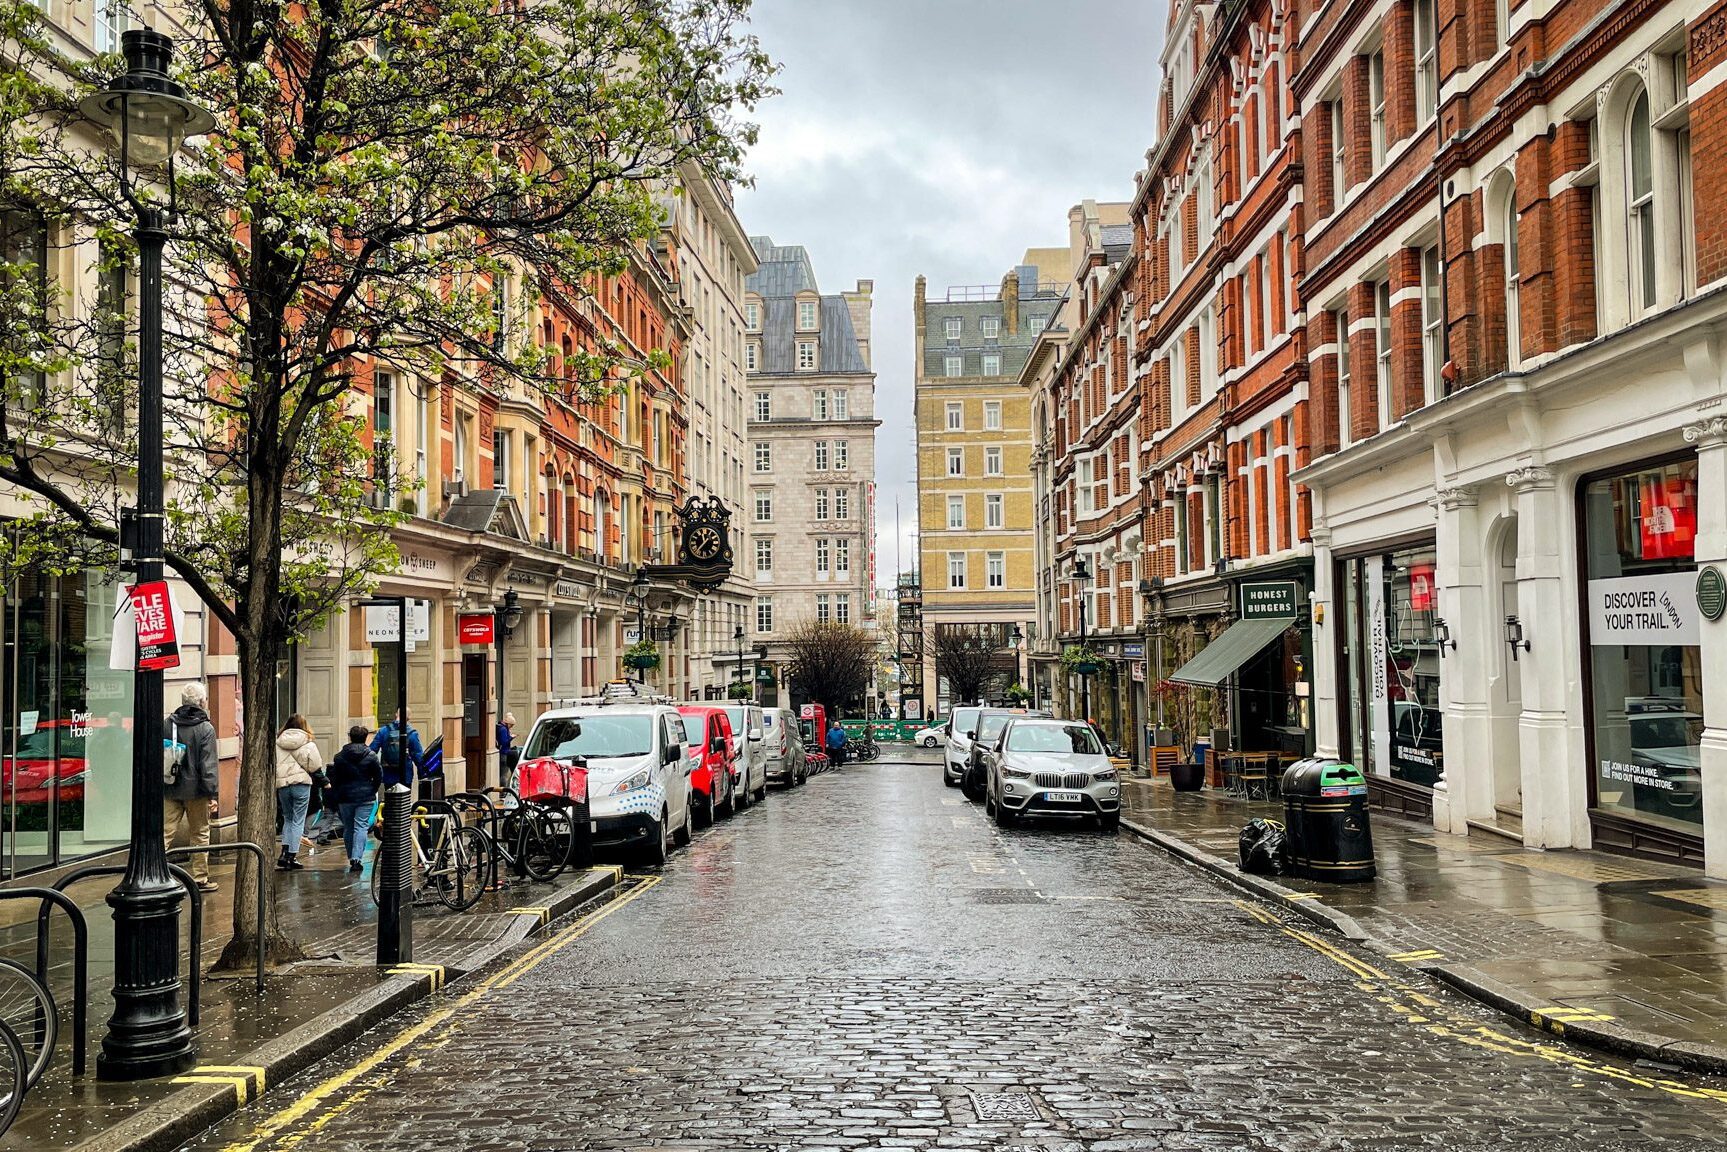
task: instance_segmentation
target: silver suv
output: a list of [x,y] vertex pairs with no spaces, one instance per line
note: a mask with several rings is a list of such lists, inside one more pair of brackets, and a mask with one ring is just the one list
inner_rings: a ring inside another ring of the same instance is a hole
[[1007,723],[994,743],[982,751],[987,775],[985,809],[1001,827],[1011,826],[1021,815],[1094,817],[1105,831],[1115,831],[1120,821],[1120,786],[1117,772],[1091,725],[1075,721],[1015,717]]

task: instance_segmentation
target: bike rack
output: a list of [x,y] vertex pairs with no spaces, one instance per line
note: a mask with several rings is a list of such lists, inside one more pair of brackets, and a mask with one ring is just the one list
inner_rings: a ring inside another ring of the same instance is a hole
[[172,849],[167,854],[169,860],[182,859],[198,854],[213,855],[226,852],[250,852],[256,857],[258,865],[256,882],[257,896],[256,931],[257,953],[255,986],[258,991],[264,991],[266,961],[264,944],[266,933],[266,911],[268,858],[263,848],[255,842],[235,842],[212,845],[193,845]]
[[36,967],[36,978],[44,989],[48,989],[46,924],[50,908],[58,905],[67,915],[74,929],[73,1051],[73,1076],[82,1076],[85,1072],[87,1037],[87,1009],[88,925],[81,908],[60,890],[53,888],[23,887],[0,890],[0,900],[33,899],[39,901]]
[[[170,861],[167,867],[191,897],[189,922],[190,932],[188,963],[188,1023],[194,1027],[198,1027],[200,1015],[200,986],[199,969],[202,935],[202,895],[189,872]],[[54,890],[63,896],[66,889],[83,880],[97,876],[123,874],[128,869],[126,864],[90,865],[73,871],[61,877],[54,886]],[[38,913],[38,964],[45,967],[48,944],[47,909],[45,905]],[[82,1048],[83,1022],[75,1019],[75,1035],[79,1040],[80,1055]],[[80,1058],[74,1065],[74,1074],[80,1074],[82,1062]]]
[[448,795],[443,800],[459,818],[467,811],[473,811],[482,821],[489,847],[491,859],[491,876],[496,889],[501,890],[504,884],[500,854],[502,812],[485,793],[494,790],[489,788],[478,791],[466,791]]

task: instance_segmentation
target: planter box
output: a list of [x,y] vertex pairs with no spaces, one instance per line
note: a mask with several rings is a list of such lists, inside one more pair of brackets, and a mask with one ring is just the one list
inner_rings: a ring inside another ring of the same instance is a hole
[[1204,784],[1206,768],[1203,763],[1176,763],[1170,767],[1170,779],[1173,790],[1183,792],[1192,792],[1201,790]]

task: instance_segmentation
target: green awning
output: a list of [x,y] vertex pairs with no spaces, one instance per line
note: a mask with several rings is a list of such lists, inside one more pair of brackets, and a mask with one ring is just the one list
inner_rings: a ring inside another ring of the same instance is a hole
[[1293,618],[1280,618],[1239,619],[1197,655],[1170,676],[1171,680],[1203,686],[1214,686],[1220,684],[1296,622]]

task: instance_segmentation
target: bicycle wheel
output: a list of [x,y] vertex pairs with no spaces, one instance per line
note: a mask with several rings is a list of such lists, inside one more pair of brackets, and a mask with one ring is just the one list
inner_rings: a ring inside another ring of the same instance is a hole
[[0,1022],[6,1025],[21,1043],[26,1057],[26,1089],[34,1087],[49,1065],[58,1036],[59,1020],[52,996],[37,980],[30,970],[11,960],[0,958]]
[[548,882],[556,878],[563,870],[568,843],[554,834],[544,809],[537,809],[525,814],[517,821],[515,845],[515,855],[522,868],[531,879],[541,882]]
[[551,840],[559,872],[576,867],[577,845],[575,826],[575,809],[569,802],[544,805],[542,816],[545,831]]
[[491,873],[491,842],[482,830],[473,826],[463,826],[443,843],[429,873],[437,879],[436,889],[441,902],[453,911],[463,911],[473,906],[485,893],[489,885]]
[[0,1022],[0,1094],[0,1129],[0,1135],[4,1135],[16,1117],[27,1088],[28,1062],[22,1042],[9,1026]]

